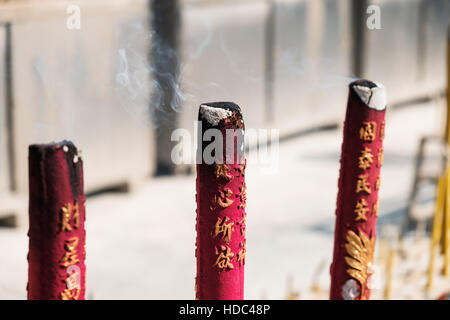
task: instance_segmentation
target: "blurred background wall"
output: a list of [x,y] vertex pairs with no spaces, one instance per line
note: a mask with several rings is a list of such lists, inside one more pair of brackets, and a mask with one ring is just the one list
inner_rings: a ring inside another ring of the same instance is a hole
[[[6,107],[5,86],[1,84],[0,89],[0,151],[0,192],[4,192],[9,189],[8,174],[8,167],[7,162],[8,158],[7,147],[7,139],[6,116]],[[4,84],[5,72],[5,46],[1,44],[0,49],[0,61],[3,63],[0,63],[0,72],[3,81],[0,83]],[[0,42],[5,45],[5,33],[6,29],[4,25],[0,29]]]
[[[0,1],[0,193],[3,198],[27,194],[27,148],[29,144],[69,139],[82,149],[85,162],[86,191],[91,192],[110,187],[127,185],[154,175],[158,154],[154,137],[160,123],[151,120],[156,110],[169,107],[177,114],[177,125],[193,132],[197,106],[204,101],[231,100],[242,106],[248,128],[279,128],[284,135],[327,124],[340,124],[344,113],[348,83],[355,78],[362,77],[381,82],[387,87],[389,105],[407,105],[415,100],[426,99],[443,93],[445,82],[445,45],[446,29],[450,21],[450,2],[446,0],[279,0],[185,0],[175,1],[180,13],[179,43],[175,51],[179,66],[170,88],[172,96],[170,106],[162,105],[164,91],[154,77],[151,49],[155,35],[152,25],[151,2],[146,0],[35,1],[31,0]],[[381,30],[369,30],[360,18],[370,16],[364,10],[370,3],[381,7]],[[81,28],[72,30],[65,26],[70,14],[65,11],[70,4],[78,5],[81,10]],[[0,201],[0,213],[8,210],[9,202]],[[6,23],[10,24],[11,40],[6,37]],[[12,65],[11,77],[7,77],[5,67]],[[12,56],[8,60],[5,51],[9,46]],[[7,90],[12,98],[7,100]]]

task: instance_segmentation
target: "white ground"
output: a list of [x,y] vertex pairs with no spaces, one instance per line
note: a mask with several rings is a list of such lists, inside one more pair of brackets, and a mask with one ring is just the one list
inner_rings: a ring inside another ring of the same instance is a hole
[[[299,298],[326,298],[329,280],[328,271],[332,253],[334,218],[340,152],[342,135],[340,130],[321,133],[283,143],[280,147],[279,171],[272,175],[262,175],[258,167],[249,165],[247,171],[247,249],[245,295],[246,299],[285,299],[290,290],[299,292]],[[194,295],[195,261],[194,252],[195,230],[195,177],[193,176],[154,179],[142,184],[129,194],[110,194],[87,199],[87,277],[88,299],[192,299]],[[411,187],[414,159],[420,135],[438,133],[441,128],[441,102],[388,112],[386,124],[385,152],[380,197],[380,226],[397,220],[406,203]],[[0,229],[0,299],[26,299],[27,264],[26,260],[27,246],[26,226],[16,229]],[[423,298],[423,269],[427,261],[428,245],[411,245],[411,258],[397,265],[392,298]],[[450,287],[450,280],[437,279],[437,287]],[[375,291],[372,297],[382,297],[383,280]],[[403,270],[408,269],[416,278],[405,278]],[[320,288],[314,293],[311,288],[315,283]]]

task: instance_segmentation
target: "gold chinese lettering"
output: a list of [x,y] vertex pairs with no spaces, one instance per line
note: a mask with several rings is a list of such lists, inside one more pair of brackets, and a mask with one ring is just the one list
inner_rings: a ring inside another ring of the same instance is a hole
[[65,247],[66,251],[64,256],[61,260],[60,262],[61,266],[67,267],[71,265],[73,265],[79,262],[79,261],[76,248],[78,244],[79,240],[78,237],[73,237],[65,241]]
[[373,206],[373,212],[377,218],[378,216],[379,200],[377,200],[377,201]]
[[383,162],[383,148],[379,148],[381,149],[378,149],[378,162],[377,166],[380,167],[382,166]]
[[238,177],[242,177],[241,176],[243,177],[245,175],[245,171],[247,163],[247,160],[245,159],[243,164],[240,165],[242,166],[239,166],[237,170],[239,171],[239,173]]
[[364,141],[368,141],[370,142],[374,141],[375,137],[376,129],[376,123],[374,122],[365,122],[361,128],[360,131],[360,139]]
[[362,192],[363,191],[369,194],[371,193],[370,186],[369,182],[367,181],[368,175],[359,175],[358,177],[356,189],[356,193]]
[[215,194],[210,209],[213,210],[216,208],[217,203],[220,207],[225,208],[229,207],[234,201],[228,198],[228,197],[232,197],[233,193],[230,188],[229,190],[228,188],[224,188],[223,191],[219,191],[219,195]]
[[240,245],[242,247],[240,251],[238,252],[237,257],[237,261],[239,264],[241,266],[245,264],[246,250],[246,246],[245,242],[241,242]]
[[73,227],[78,229],[79,225],[79,207],[78,202],[75,202],[75,206],[70,203],[64,205],[61,209],[61,231],[72,231],[71,221],[73,221]]
[[385,134],[385,121],[383,121],[380,127],[380,140],[384,140]]
[[359,220],[366,221],[367,219],[366,214],[368,211],[367,204],[365,200],[364,199],[360,199],[357,203],[354,211],[357,215],[356,219],[354,220],[359,221]]
[[216,255],[218,255],[217,259],[214,265],[223,270],[228,268],[229,269],[233,269],[234,267],[231,261],[234,255],[231,251],[229,247],[224,246],[220,246],[220,252],[219,252],[216,247]]
[[246,214],[244,211],[243,215],[243,219],[237,224],[240,225],[240,231],[242,236],[246,235],[245,234],[246,226]]
[[66,288],[61,294],[61,299],[64,300],[77,300],[79,299],[80,289],[73,289],[71,290]]
[[219,217],[215,225],[214,232],[214,237],[216,237],[220,234],[222,235],[221,239],[226,241],[225,242],[228,244],[231,238],[234,222],[232,221],[227,217],[223,220]]
[[242,186],[243,187],[239,187],[240,192],[239,195],[237,195],[240,199],[241,202],[238,207],[240,209],[244,209],[246,206],[246,198],[247,200],[246,191],[246,186],[244,182]]
[[379,190],[380,188],[380,176],[378,176],[377,179],[375,187],[375,190]]
[[227,180],[230,180],[234,177],[229,173],[231,169],[227,165],[223,164],[215,164],[214,167],[214,171],[216,178],[223,178]]
[[364,170],[369,169],[373,161],[373,156],[370,149],[366,147],[361,151],[361,155],[359,158],[359,168],[363,169]]

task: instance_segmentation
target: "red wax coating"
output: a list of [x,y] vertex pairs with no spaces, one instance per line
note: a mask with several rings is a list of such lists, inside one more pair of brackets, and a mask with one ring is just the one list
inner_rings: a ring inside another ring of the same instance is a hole
[[[385,113],[385,109],[380,111],[369,107],[364,103],[355,91],[354,85],[373,87],[375,84],[366,80],[359,80],[350,84],[346,117],[344,126],[340,173],[338,188],[333,261],[331,267],[331,280],[330,299],[344,299],[343,288],[346,284],[346,292],[351,292],[350,287],[356,288],[358,293],[353,295],[352,299],[369,299],[371,275],[373,271],[373,255],[375,240],[376,223],[378,212],[378,197],[380,169],[382,162]],[[360,239],[355,241],[355,236]]]
[[[238,149],[244,146],[238,144],[235,137],[232,151],[235,156],[234,163],[224,163],[223,159],[219,159],[213,164],[207,164],[203,161],[197,165],[196,195],[197,207],[197,225],[196,255],[197,261],[196,292],[196,299],[205,300],[239,300],[244,298],[244,281],[245,249],[246,240],[245,235],[245,203],[246,197],[244,171],[245,167],[245,157],[243,153],[238,157]],[[211,128],[219,129],[223,135],[223,146],[224,154],[230,154],[231,146],[227,149],[225,129],[231,129],[243,136],[244,126],[240,109],[236,104],[228,103],[212,103],[204,104],[214,108],[221,108],[229,111],[229,116],[214,125],[203,119],[200,111],[199,118],[202,126],[199,135]],[[203,151],[208,142],[199,142],[199,151]]]
[[58,143],[35,145],[29,146],[29,246],[28,261],[29,265],[27,290],[29,299],[48,300],[81,300],[85,298],[85,198],[83,186],[83,174],[82,159],[78,156],[76,147],[70,142],[65,141]]

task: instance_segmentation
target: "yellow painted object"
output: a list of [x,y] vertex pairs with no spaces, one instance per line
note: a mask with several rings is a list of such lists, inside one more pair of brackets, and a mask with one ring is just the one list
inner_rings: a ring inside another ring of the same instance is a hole
[[387,240],[383,238],[382,237],[379,241],[379,253],[378,257],[380,265],[381,264],[385,264],[385,260],[386,262],[388,260],[389,250],[389,244]]
[[427,289],[431,289],[433,283],[434,267],[435,257],[437,248],[438,248],[441,237],[442,231],[442,227],[444,208],[445,201],[447,194],[447,170],[445,175],[439,178],[437,192],[435,211],[433,221],[432,233],[431,240],[430,257],[428,271]]
[[[444,276],[450,276],[450,185],[450,171],[449,160],[448,158],[446,170],[443,176],[439,179],[438,186],[433,224],[429,264],[427,288],[430,289],[432,285],[433,280],[434,264],[436,251],[440,243],[444,258],[444,264],[442,272]],[[450,27],[447,34],[447,120],[446,124],[445,137],[447,144],[447,152],[449,155],[450,147]]]
[[449,264],[450,252],[449,248],[450,244],[450,214],[449,210],[450,206],[450,188],[449,184],[450,180],[450,168],[447,166],[446,183],[446,199],[444,209],[444,215],[442,221],[443,223],[442,242],[444,257],[443,276],[449,276]]
[[[450,182],[449,176],[447,174],[447,199],[444,214],[444,220],[443,241],[444,261],[443,276],[450,276],[449,264],[450,265],[450,203],[450,191],[448,185]],[[450,27],[447,34],[447,126],[446,139],[448,147],[448,150],[450,150]],[[447,163],[447,172],[450,172],[449,166]]]
[[290,292],[286,298],[286,300],[298,300],[299,298],[298,293],[292,292],[291,293]]
[[446,136],[446,140],[449,145],[450,145],[450,128],[449,124],[450,122],[450,111],[449,113],[450,107],[450,57],[450,27],[449,27],[447,35],[447,121]]
[[386,266],[386,281],[384,293],[384,300],[389,300],[391,299],[392,285],[392,274],[394,262],[395,253],[395,249],[394,248],[390,248]]

